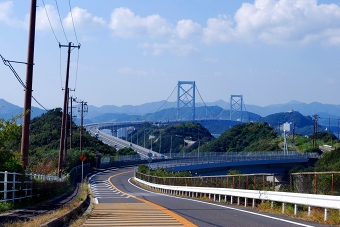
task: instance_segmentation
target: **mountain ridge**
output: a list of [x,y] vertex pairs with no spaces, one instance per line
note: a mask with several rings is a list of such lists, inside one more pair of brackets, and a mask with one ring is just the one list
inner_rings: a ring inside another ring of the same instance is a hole
[[[276,113],[286,112],[290,110],[297,111],[306,116],[311,116],[317,113],[322,118],[327,118],[340,119],[340,105],[329,104],[325,104],[317,102],[313,102],[309,104],[293,100],[284,104],[274,104],[262,107],[260,106],[248,104],[245,105],[244,111],[250,112],[265,117],[271,114]],[[126,105],[120,106],[110,105],[106,105],[99,107],[92,105],[88,105],[88,113],[85,117],[85,119],[89,119],[94,118],[103,114],[109,113],[133,115],[141,115],[152,114],[158,110],[162,110],[170,108],[177,108],[177,102],[165,102],[163,99],[162,101],[146,103],[139,105]],[[0,98],[0,118],[9,119],[17,115],[22,114],[23,108],[10,103]],[[218,106],[223,109],[229,109],[230,103],[223,100],[218,100],[214,102],[207,102],[205,103],[208,107],[214,106]],[[32,106],[32,118],[39,116],[46,111]],[[196,103],[196,107],[206,106],[203,103]]]

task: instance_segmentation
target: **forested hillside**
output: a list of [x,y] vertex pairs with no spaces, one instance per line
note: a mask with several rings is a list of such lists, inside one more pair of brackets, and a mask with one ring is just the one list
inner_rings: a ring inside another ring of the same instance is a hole
[[208,130],[198,123],[189,122],[187,123],[178,124],[166,126],[158,126],[147,123],[142,125],[130,135],[128,136],[127,140],[144,147],[144,140],[145,142],[145,147],[154,151],[162,153],[169,153],[171,148],[171,152],[175,153],[182,152],[190,152],[195,149],[198,148],[199,144],[201,145],[214,139]]
[[224,133],[218,138],[206,145],[202,146],[201,151],[225,152],[232,151],[268,151],[281,150],[278,146],[280,139],[274,129],[266,123],[249,123],[245,124],[237,125]]
[[[30,126],[30,137],[29,162],[28,171],[31,172],[45,174],[55,174],[58,164],[60,141],[60,134],[62,119],[62,113],[60,108],[51,110],[32,120]],[[17,126],[14,122],[8,125],[16,131],[10,134],[11,137],[6,136],[0,144],[0,155],[2,163],[8,163],[5,165],[0,165],[3,170],[18,169],[18,163],[20,163],[20,150],[21,126]],[[116,151],[114,147],[110,147],[94,137],[93,137],[84,130],[83,129],[82,144],[82,151],[87,157],[86,162],[91,162],[92,166],[95,166],[96,156],[96,151],[98,151],[101,157],[102,155],[114,156]],[[72,126],[72,150],[70,147],[69,137],[68,136],[67,149],[67,154],[65,158],[63,169],[66,171],[76,165],[82,164],[79,159],[80,154],[80,128],[73,123]],[[0,123],[0,130],[3,128]]]

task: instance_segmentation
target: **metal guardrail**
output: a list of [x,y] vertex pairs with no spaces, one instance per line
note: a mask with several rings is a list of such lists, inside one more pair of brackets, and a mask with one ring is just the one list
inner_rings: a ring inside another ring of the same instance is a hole
[[[56,176],[50,176],[39,174],[24,174],[13,172],[0,172],[0,202],[5,202],[19,200],[26,198],[32,198],[33,184],[33,179],[45,181],[63,181],[69,176],[73,174],[77,174],[81,169],[81,165],[73,168],[71,170],[68,174],[61,178],[59,178]],[[88,163],[83,166],[85,167],[89,167],[91,163]]]
[[135,176],[140,179],[149,182],[174,186],[184,186],[201,187],[222,188],[226,188],[254,190],[275,190],[275,186],[280,185],[282,177],[280,174],[259,173],[253,174],[242,174],[230,175],[208,176],[179,177],[165,177],[149,175],[143,174],[139,172],[135,172]]
[[[297,151],[290,151],[286,152],[280,151],[274,151],[240,152],[201,152],[179,153],[163,153],[159,154],[159,153],[152,151],[157,154],[152,157],[154,159],[164,159],[167,163],[176,162],[181,162],[177,160],[184,159],[192,160],[189,162],[215,161],[213,162],[238,161],[266,160],[288,159],[311,158],[317,158],[320,156],[316,153],[300,153]],[[142,158],[141,156],[137,155],[126,155],[122,156],[119,156],[119,161],[124,160],[138,160]]]
[[226,203],[228,198],[230,199],[230,203],[233,204],[235,198],[237,198],[237,204],[240,205],[242,199],[245,207],[248,205],[248,200],[251,199],[252,201],[252,206],[255,207],[256,201],[259,200],[271,201],[272,207],[274,202],[278,202],[282,203],[282,213],[286,212],[285,211],[285,203],[294,204],[294,215],[297,215],[298,205],[303,205],[308,206],[308,215],[311,216],[311,207],[317,207],[324,208],[324,220],[327,221],[329,209],[340,209],[340,196],[318,195],[297,193],[283,192],[279,192],[256,190],[247,190],[237,189],[221,188],[199,187],[178,186],[174,186],[150,183],[142,180],[135,177],[136,181],[162,193],[166,193],[176,195],[192,197],[202,197],[202,195],[208,195],[210,199],[213,195],[214,201],[221,201],[223,198]]

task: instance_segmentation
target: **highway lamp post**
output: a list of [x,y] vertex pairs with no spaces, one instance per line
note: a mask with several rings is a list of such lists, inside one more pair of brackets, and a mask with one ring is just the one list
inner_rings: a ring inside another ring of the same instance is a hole
[[161,153],[161,131],[160,133],[160,143],[159,152],[159,156]]
[[185,145],[185,141],[183,136],[177,135],[174,136],[183,138],[183,159],[185,156],[184,150],[186,149],[184,149]]
[[171,138],[170,151],[170,158],[173,158],[171,157],[172,149],[172,135],[171,133]]
[[152,143],[153,135],[151,135],[151,152],[152,150]]
[[200,150],[200,142],[199,137],[195,138],[193,137],[189,137],[192,139],[197,139],[198,143],[198,158],[200,157],[200,153],[199,152],[200,152],[199,148]]
[[147,129],[144,129],[144,149],[145,147],[145,130]]

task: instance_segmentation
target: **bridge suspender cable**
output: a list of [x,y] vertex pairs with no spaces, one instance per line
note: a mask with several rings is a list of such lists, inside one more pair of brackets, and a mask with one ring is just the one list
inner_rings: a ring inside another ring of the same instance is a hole
[[161,109],[167,102],[175,90],[176,90],[177,86],[177,84],[171,93],[162,105],[151,115],[144,119],[145,120],[146,120],[151,117]]

